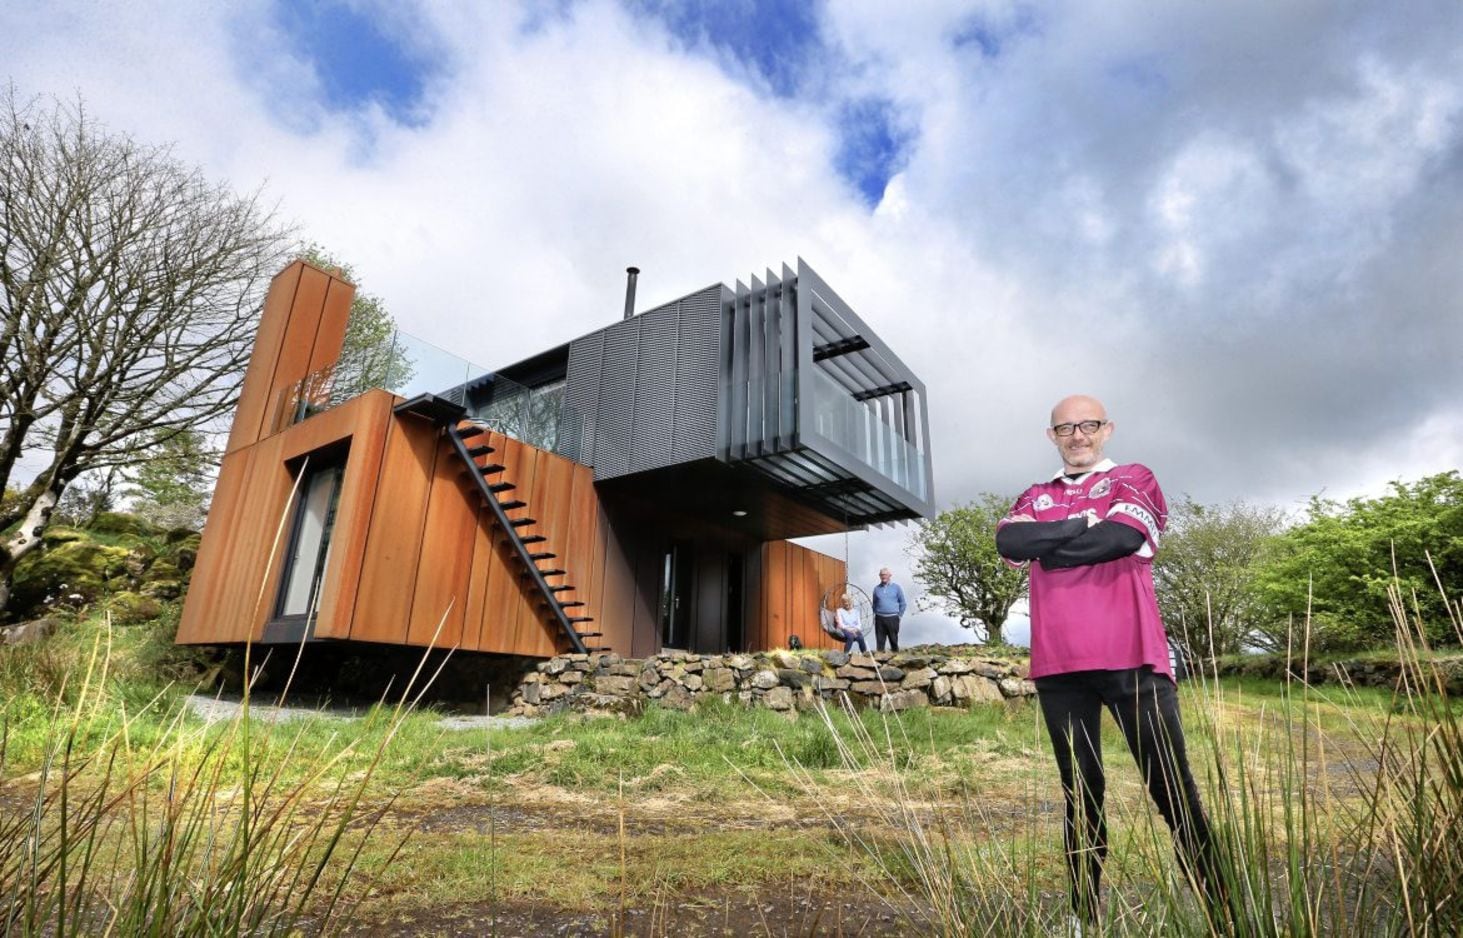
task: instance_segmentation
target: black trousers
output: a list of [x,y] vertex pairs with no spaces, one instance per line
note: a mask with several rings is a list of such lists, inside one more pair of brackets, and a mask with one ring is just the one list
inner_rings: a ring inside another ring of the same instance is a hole
[[1064,833],[1074,912],[1088,921],[1096,918],[1103,861],[1109,849],[1103,806],[1105,786],[1100,734],[1101,712],[1105,706],[1117,722],[1142,773],[1148,792],[1171,830],[1179,859],[1215,913],[1222,913],[1224,890],[1218,868],[1213,839],[1187,759],[1176,688],[1168,677],[1147,667],[1113,671],[1082,671],[1040,678],[1035,681],[1043,714],[1054,748],[1066,801]]
[[898,651],[898,637],[900,622],[900,615],[874,615],[877,650],[883,651],[887,640],[890,651]]

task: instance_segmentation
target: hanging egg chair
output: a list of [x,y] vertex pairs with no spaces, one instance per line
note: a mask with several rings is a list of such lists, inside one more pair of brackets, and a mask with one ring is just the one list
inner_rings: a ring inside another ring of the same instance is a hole
[[840,607],[844,596],[851,598],[853,607],[859,614],[859,621],[866,638],[873,635],[872,601],[868,594],[860,587],[851,583],[845,582],[831,586],[823,595],[817,613],[819,622],[824,632],[838,641],[844,641],[844,637],[838,627],[836,612]]

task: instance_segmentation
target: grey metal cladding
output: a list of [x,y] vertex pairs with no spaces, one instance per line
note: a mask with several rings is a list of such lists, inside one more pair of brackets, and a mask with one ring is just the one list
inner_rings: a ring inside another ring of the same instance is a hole
[[597,423],[597,408],[600,397],[601,366],[604,344],[603,332],[597,332],[571,342],[567,367],[567,377],[563,401],[565,415],[573,418],[572,435],[559,447],[562,454],[583,464],[591,465],[595,464],[595,430]]
[[678,303],[640,314],[637,318],[640,324],[636,394],[631,442],[629,471],[636,472],[663,467],[671,464],[675,408],[677,347],[679,335],[679,314]]
[[636,317],[605,330],[598,405],[594,463],[596,478],[611,478],[631,472],[631,450],[637,390],[638,350],[641,317]]
[[684,298],[679,305],[679,339],[674,382],[675,392],[672,452],[672,460],[677,463],[703,458],[713,458],[717,455],[718,435],[717,411],[722,380],[721,353],[723,287],[716,285]]
[[739,279],[736,284],[736,293],[730,309],[731,324],[729,413],[726,428],[729,455],[734,461],[748,456],[748,400],[750,376],[748,351],[750,340],[749,316],[747,312],[749,291]]

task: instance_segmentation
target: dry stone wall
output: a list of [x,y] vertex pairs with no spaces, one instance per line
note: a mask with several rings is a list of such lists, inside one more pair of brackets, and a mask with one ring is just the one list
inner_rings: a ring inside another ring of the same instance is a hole
[[777,651],[754,654],[696,655],[672,650],[647,659],[626,659],[612,653],[563,655],[541,662],[525,676],[512,694],[510,714],[540,715],[565,709],[636,713],[652,702],[675,709],[690,710],[697,702],[713,698],[792,713],[813,706],[816,700],[836,701],[845,695],[856,706],[877,706],[885,712],[932,706],[967,707],[1034,695],[1034,685],[1020,676],[1022,663],[1003,659],[948,655],[925,651],[849,654],[838,651]]

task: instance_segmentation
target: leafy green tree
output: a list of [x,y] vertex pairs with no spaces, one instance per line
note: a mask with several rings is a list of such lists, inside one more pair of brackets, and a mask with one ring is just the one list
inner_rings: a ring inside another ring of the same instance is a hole
[[1410,606],[1414,602],[1434,642],[1459,642],[1447,611],[1443,590],[1455,592],[1463,581],[1463,477],[1451,470],[1410,483],[1394,481],[1388,494],[1375,498],[1354,498],[1343,504],[1317,497],[1311,500],[1307,520],[1278,539],[1276,553],[1263,566],[1259,578],[1260,595],[1276,614],[1303,623],[1309,609],[1312,645],[1325,649],[1357,648],[1391,641],[1394,630],[1387,589],[1396,581]]
[[1193,658],[1238,653],[1248,644],[1274,649],[1277,640],[1258,588],[1257,571],[1286,520],[1281,510],[1238,502],[1208,507],[1186,497],[1171,506],[1167,528],[1152,570],[1159,604],[1170,635]]
[[132,475],[133,512],[155,526],[168,529],[201,528],[206,512],[217,454],[209,448],[203,435],[195,432],[182,432],[160,440]]
[[320,244],[310,243],[300,253],[302,259],[321,268],[341,270],[341,278],[357,286],[350,312],[340,356],[332,370],[332,381],[335,397],[346,398],[373,388],[397,391],[413,378],[415,365],[399,336],[397,325],[381,298],[359,289],[359,281],[352,266],[335,259]]
[[914,563],[913,576],[925,589],[922,606],[937,609],[958,620],[964,628],[981,627],[989,645],[1006,644],[1002,631],[1012,606],[1027,594],[1028,570],[1009,567],[996,551],[995,532],[997,523],[1007,512],[1014,499],[985,492],[969,502],[939,513],[933,520],[921,521],[911,535],[907,550]]

